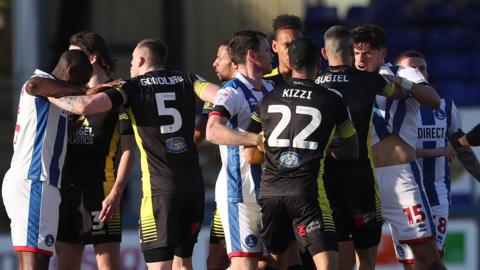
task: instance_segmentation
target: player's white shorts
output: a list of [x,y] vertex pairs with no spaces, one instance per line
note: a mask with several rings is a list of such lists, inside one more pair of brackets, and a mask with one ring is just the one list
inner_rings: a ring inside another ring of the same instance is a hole
[[256,257],[260,259],[264,257],[266,252],[266,249],[263,242],[260,237],[261,223],[261,218],[260,207],[257,202],[249,203],[240,203],[218,202],[217,200],[217,205],[225,235],[225,240],[227,249],[227,253],[230,258],[235,257]]
[[[376,174],[380,193],[383,217],[389,224],[392,235],[393,241],[403,244],[416,244],[434,240],[435,236],[435,230],[429,205],[421,184],[421,175],[416,161],[405,164],[376,168]],[[397,250],[398,259],[402,261],[407,254],[402,250]],[[400,247],[395,248],[400,249]]]
[[[432,213],[432,217],[435,225],[436,235],[435,239],[436,241],[436,246],[440,253],[443,254],[445,245],[445,240],[447,235],[448,225],[449,206],[444,204],[439,205],[430,207]],[[409,247],[405,244],[400,244],[398,239],[394,239],[395,250],[398,260],[403,263],[414,264],[414,257],[413,253]]]
[[17,179],[5,178],[2,187],[2,195],[4,204],[8,215],[11,221],[11,235],[14,250],[19,251],[37,252],[47,255],[53,255],[55,240],[56,240],[59,214],[59,206],[61,199],[58,188],[43,181],[34,181],[22,179]]

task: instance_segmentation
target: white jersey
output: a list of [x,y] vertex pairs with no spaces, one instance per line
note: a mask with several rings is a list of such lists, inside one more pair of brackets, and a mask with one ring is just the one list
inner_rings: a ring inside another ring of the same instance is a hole
[[[24,86],[22,87],[17,114],[17,119],[13,144],[14,151],[10,167],[4,178],[25,179],[36,181],[44,181],[60,189],[61,175],[66,149],[67,133],[67,116],[65,111],[54,105],[49,102],[48,98],[39,96],[34,96],[27,93]],[[37,69],[32,77],[54,78],[53,76]]]
[[[243,146],[223,145],[219,146],[222,162],[222,166],[217,179],[215,193],[216,201],[227,201],[233,203],[252,202],[256,202],[259,194],[260,182],[262,171],[260,165],[251,165],[244,160]],[[238,72],[233,79],[225,83],[218,92],[214,102],[214,113],[217,106],[224,108],[229,115],[224,115],[229,119],[226,127],[239,131],[245,131],[249,125],[251,116],[255,109],[257,103],[262,100],[263,96],[274,88],[272,83],[262,79],[262,89],[258,90],[254,89],[251,83],[242,75]]]
[[[448,136],[458,131],[461,127],[461,120],[455,105],[451,99],[442,97],[440,109],[434,110],[429,108],[421,107],[418,117],[417,142],[416,149],[431,149],[448,147]],[[426,157],[418,159],[421,171],[423,172],[423,183],[427,197],[431,206],[435,206],[440,204],[444,204],[448,205],[449,201],[450,187],[451,178],[450,173],[450,166],[445,156],[439,157]]]
[[[416,147],[417,133],[417,117],[420,105],[414,98],[410,96],[397,100],[377,95],[375,103],[373,119],[372,140],[372,146],[387,136],[393,133],[398,135],[408,144],[414,148]],[[395,75],[409,80],[415,83],[427,83],[427,82],[421,73],[416,68],[397,66],[394,67],[389,64],[381,66],[378,73],[385,74]]]

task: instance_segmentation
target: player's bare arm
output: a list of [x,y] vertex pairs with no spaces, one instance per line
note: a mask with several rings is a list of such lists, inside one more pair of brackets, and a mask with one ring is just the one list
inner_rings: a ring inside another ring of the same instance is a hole
[[60,98],[55,98],[49,97],[49,101],[55,105],[71,113],[76,114],[93,114],[107,111],[112,108],[112,104],[111,100],[107,94],[103,93],[99,93],[89,96],[68,96]]
[[35,77],[28,80],[25,86],[26,92],[31,95],[47,97],[52,97],[57,98],[67,96],[85,95],[86,87],[77,86],[64,81],[51,79],[47,78]]
[[220,145],[235,145],[256,146],[261,143],[261,139],[259,135],[255,133],[245,132],[240,132],[226,127],[227,122],[227,118],[222,116],[216,115],[211,115],[207,123],[206,132],[206,138],[209,142],[214,143]]
[[419,102],[420,104],[430,108],[436,109],[440,109],[440,97],[434,88],[428,85],[420,84],[413,83],[404,78],[399,77],[386,74],[383,74],[383,76],[390,81],[394,82],[399,85],[401,85],[402,89],[411,93],[413,98]]
[[453,134],[449,137],[450,142],[456,153],[458,160],[464,167],[476,180],[480,182],[480,163],[478,159],[473,151],[470,146],[466,146],[461,144],[457,141],[459,137],[465,137],[462,132],[458,132]]
[[438,147],[440,148],[430,149],[416,149],[416,156],[417,158],[428,157],[438,157],[445,156],[449,162],[450,161],[451,161],[456,157],[454,149],[447,147]]
[[122,135],[120,140],[121,149],[121,153],[120,160],[118,165],[115,183],[110,192],[105,198],[102,203],[102,209],[99,216],[101,222],[107,222],[111,220],[116,212],[120,205],[120,201],[128,179],[128,175],[132,166],[134,162],[135,156],[135,149],[136,145],[135,140],[133,135]]

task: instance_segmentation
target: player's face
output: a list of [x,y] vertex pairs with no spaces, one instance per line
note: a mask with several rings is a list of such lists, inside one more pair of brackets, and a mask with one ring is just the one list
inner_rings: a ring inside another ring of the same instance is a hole
[[228,46],[224,45],[220,45],[218,49],[215,61],[213,62],[213,66],[215,70],[216,74],[220,81],[225,81],[230,80],[233,76],[236,70],[235,65],[231,60],[231,59],[228,53]]
[[258,70],[264,75],[270,73],[272,70],[272,60],[273,56],[271,52],[269,44],[266,38],[262,39],[261,40],[261,41],[259,49],[255,54],[256,65]]
[[404,58],[397,64],[401,66],[416,68],[417,69],[421,72],[425,79],[428,79],[428,74],[427,65],[425,59],[417,57],[408,57]]
[[375,49],[371,47],[369,43],[365,43],[355,43],[354,46],[355,66],[357,69],[371,72],[375,72],[383,63],[384,65],[384,61],[386,54],[386,49]]
[[292,29],[279,29],[276,33],[276,37],[272,42],[272,50],[276,53],[277,53],[279,61],[279,66],[281,66],[285,68],[289,68],[288,45],[294,40],[298,37],[301,36],[300,32],[296,31]]
[[139,72],[140,72],[139,70],[142,62],[142,58],[140,53],[140,49],[137,47],[136,47],[133,52],[132,54],[130,71],[130,75],[132,78],[140,75]]

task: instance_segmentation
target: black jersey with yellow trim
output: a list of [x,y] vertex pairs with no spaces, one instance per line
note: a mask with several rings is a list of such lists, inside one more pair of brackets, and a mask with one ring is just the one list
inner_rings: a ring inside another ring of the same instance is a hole
[[382,76],[377,73],[361,71],[349,66],[336,66],[328,68],[326,71],[319,73],[315,81],[319,85],[329,88],[333,88],[339,91],[342,95],[344,100],[350,111],[352,120],[357,132],[359,140],[359,160],[335,161],[327,159],[327,165],[331,162],[337,165],[339,170],[345,171],[342,167],[345,163],[352,164],[362,164],[369,167],[371,166],[369,152],[371,147],[370,136],[371,121],[374,103],[376,95],[390,96],[393,91],[393,84],[386,81]]
[[264,75],[263,78],[264,80],[268,80],[275,86],[279,86],[285,82],[285,79],[279,71],[279,70],[278,66],[277,68],[274,68],[271,73]]
[[84,182],[99,181],[104,181],[111,182],[115,181],[115,170],[114,161],[121,135],[132,135],[133,131],[128,117],[123,113],[114,109],[107,112],[90,115],[83,115],[71,118],[69,124],[69,129],[74,129],[69,132],[66,155],[62,173],[62,184],[80,184]]
[[337,126],[337,133],[344,138],[349,138],[356,133],[350,120],[347,108],[338,92],[316,85],[313,80],[291,79],[284,84],[274,89],[264,97],[257,107],[248,130],[254,132],[264,131],[265,139],[265,168],[262,176],[261,191],[261,196],[285,196],[308,195],[316,194],[322,187],[323,162],[325,155],[326,147],[332,139]]
[[124,105],[131,120],[140,154],[142,177],[142,184],[143,196],[175,192],[185,192],[203,189],[203,181],[200,167],[198,163],[198,155],[193,138],[195,122],[195,94],[201,95],[200,90],[204,88],[207,83],[197,75],[173,71],[162,70],[149,72],[143,75],[127,80],[121,87],[109,89],[105,92],[111,99],[114,106]]

